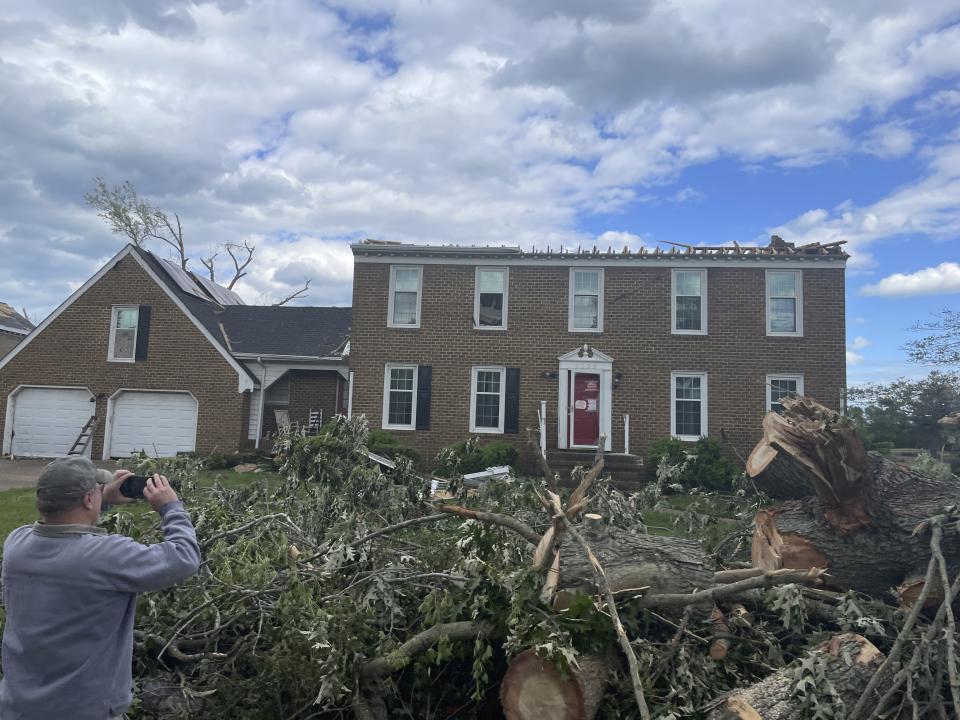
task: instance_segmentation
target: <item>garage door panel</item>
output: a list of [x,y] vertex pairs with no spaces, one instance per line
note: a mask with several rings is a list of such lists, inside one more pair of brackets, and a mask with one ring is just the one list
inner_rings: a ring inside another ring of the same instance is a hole
[[92,395],[86,389],[68,388],[23,388],[13,398],[13,436],[11,446],[13,454],[21,456],[50,457],[66,456],[88,419],[95,411],[95,403],[91,402]]
[[124,391],[114,398],[111,428],[110,454],[115,457],[124,457],[142,450],[151,456],[171,457],[180,452],[189,452],[195,449],[197,417],[197,401],[187,393],[168,392]]

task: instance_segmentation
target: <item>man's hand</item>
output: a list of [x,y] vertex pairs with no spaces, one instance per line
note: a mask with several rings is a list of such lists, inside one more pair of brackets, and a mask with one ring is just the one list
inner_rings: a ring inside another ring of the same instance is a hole
[[103,501],[113,505],[129,504],[137,501],[133,498],[129,498],[121,494],[120,487],[126,478],[134,474],[133,472],[127,469],[121,469],[114,472],[112,480],[103,487]]
[[144,496],[154,510],[159,512],[163,506],[171,502],[177,501],[179,498],[166,477],[155,473],[152,477],[147,480],[144,492]]

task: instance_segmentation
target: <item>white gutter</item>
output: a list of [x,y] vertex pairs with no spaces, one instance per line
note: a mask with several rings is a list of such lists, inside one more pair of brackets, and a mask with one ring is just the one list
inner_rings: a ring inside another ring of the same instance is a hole
[[348,395],[347,416],[348,420],[352,418],[353,393],[354,383],[354,371],[349,371],[348,388]]
[[265,383],[267,366],[258,355],[257,360],[261,366],[260,389],[257,426],[257,435],[255,441],[255,448],[260,449],[260,441],[262,436],[263,414],[265,403],[265,396],[266,390]]

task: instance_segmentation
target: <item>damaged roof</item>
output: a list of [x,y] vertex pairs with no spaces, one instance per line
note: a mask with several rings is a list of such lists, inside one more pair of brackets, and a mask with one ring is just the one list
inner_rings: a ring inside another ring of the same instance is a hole
[[843,240],[826,243],[810,243],[799,246],[774,235],[768,246],[746,246],[734,241],[731,245],[717,246],[694,245],[664,241],[670,247],[666,249],[660,247],[646,248],[614,250],[612,245],[605,249],[598,247],[536,247],[526,250],[513,246],[419,245],[369,239],[351,246],[355,255],[391,255],[450,256],[532,260],[566,260],[599,259],[610,260],[665,259],[681,261],[687,259],[721,259],[761,260],[774,258],[781,259],[818,259],[845,260],[850,256],[840,247],[847,242]]
[[0,331],[4,331],[22,335],[27,335],[33,330],[34,324],[7,304],[0,301]]
[[349,334],[352,311],[350,307],[265,306],[255,306],[239,304],[221,304],[212,297],[184,287],[186,283],[179,281],[168,268],[180,268],[158,258],[148,251],[132,247],[139,255],[217,341],[231,354],[260,355],[280,355],[323,358],[340,356]]

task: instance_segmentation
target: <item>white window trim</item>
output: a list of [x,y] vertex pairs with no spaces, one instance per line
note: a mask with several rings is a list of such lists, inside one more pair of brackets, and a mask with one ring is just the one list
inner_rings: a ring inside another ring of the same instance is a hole
[[[568,284],[568,332],[575,333],[603,333],[604,311],[604,272],[603,268],[590,267],[574,267],[569,269]],[[576,272],[598,272],[598,309],[597,328],[579,328],[574,326],[574,292],[575,286],[574,277]]]
[[[708,377],[706,372],[671,372],[670,387],[670,431],[671,437],[684,441],[695,441],[708,436]],[[699,377],[701,381],[701,428],[702,432],[700,436],[680,435],[676,434],[676,381],[677,377]]]
[[[385,366],[384,379],[384,390],[382,410],[382,418],[381,427],[384,429],[395,430],[416,430],[417,412],[418,374],[418,366],[413,364],[390,363]],[[412,405],[411,420],[410,424],[389,424],[390,377],[393,369],[413,369]]]
[[[474,314],[474,329],[484,331],[507,331],[508,321],[509,295],[509,268],[502,266],[478,266],[475,271]],[[504,277],[503,296],[503,305],[502,324],[499,326],[487,326],[479,324],[480,314],[480,275],[481,271],[498,271],[502,272]]]
[[795,392],[799,395],[804,395],[804,375],[795,373],[772,373],[766,375],[766,399],[765,412],[771,412],[773,403],[772,396],[772,380],[795,380],[797,388]]
[[[803,277],[802,270],[771,270],[769,269],[765,271],[765,294],[766,316],[766,333],[769,336],[784,337],[803,337]],[[770,277],[771,273],[791,273],[796,275],[796,331],[792,332],[776,332],[771,329],[771,325],[770,302],[771,298],[770,289]]]
[[[108,362],[123,363],[136,363],[136,350],[139,327],[139,305],[116,305],[112,307],[111,315],[108,354],[107,358]],[[118,314],[120,310],[132,310],[137,310],[137,325],[134,329],[133,356],[129,358],[118,358],[114,356],[116,327]]]
[[[700,335],[707,335],[707,284],[708,274],[706,269],[692,268],[682,268],[680,269],[673,269],[671,273],[671,326],[673,334]],[[677,274],[680,272],[696,272],[701,274],[701,291],[700,295],[701,301],[701,314],[700,321],[701,329],[697,330],[677,329],[677,317],[676,313],[677,307],[676,301],[677,297]]]
[[[418,329],[421,325],[421,305],[423,281],[423,265],[405,265],[390,265],[390,271],[387,326],[392,328],[409,329]],[[416,322],[413,324],[394,324],[395,277],[397,269],[411,270],[414,269],[418,270],[419,274],[417,293],[416,314]]]
[[[469,427],[471,433],[486,434],[504,434],[504,422],[506,387],[505,366],[474,366],[471,372],[470,405],[470,414]],[[475,421],[477,390],[477,376],[479,371],[494,371],[500,373],[499,414],[499,424],[497,428],[477,427]]]

